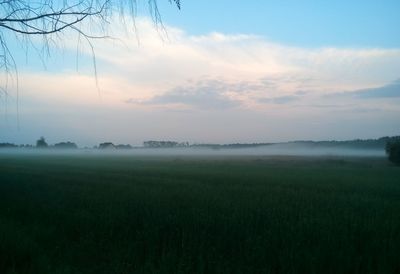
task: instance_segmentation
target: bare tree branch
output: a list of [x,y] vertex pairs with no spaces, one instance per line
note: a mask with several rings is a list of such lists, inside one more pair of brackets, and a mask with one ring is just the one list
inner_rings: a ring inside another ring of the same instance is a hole
[[[92,53],[94,72],[97,86],[97,72],[94,46],[91,40],[96,39],[110,38],[107,34],[107,28],[110,24],[109,18],[113,13],[117,13],[123,18],[127,13],[132,19],[135,27],[136,4],[136,0],[39,0],[35,1],[23,0],[2,0],[0,3],[0,69],[6,75],[2,78],[5,82],[3,86],[0,85],[0,100],[3,94],[6,98],[9,96],[8,88],[10,80],[18,85],[18,73],[16,63],[7,42],[7,37],[13,34],[21,43],[26,49],[33,47],[37,52],[39,56],[50,55],[49,49],[50,45],[58,45],[62,40],[61,34],[68,30],[77,33],[80,42],[82,37],[88,44]],[[153,20],[157,26],[162,26],[160,13],[157,4],[157,0],[146,0],[148,4],[150,13]],[[42,45],[38,48],[32,39],[34,37],[42,37]],[[179,9],[181,8],[181,4],[180,0],[167,0]],[[18,90],[17,92],[17,102],[18,100]]]

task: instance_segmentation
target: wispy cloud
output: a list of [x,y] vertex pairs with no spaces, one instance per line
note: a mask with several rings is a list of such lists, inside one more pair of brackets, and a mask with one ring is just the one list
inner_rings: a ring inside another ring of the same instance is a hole
[[[150,87],[155,92],[166,86],[170,88],[183,85],[189,79],[197,81],[205,77],[222,81],[226,83],[236,84],[240,91],[250,87],[239,87],[239,83],[258,85],[254,91],[259,91],[261,86],[266,90],[276,92],[275,96],[282,96],[281,92],[294,92],[298,90],[313,90],[317,92],[332,92],[340,90],[354,90],[374,86],[382,85],[399,77],[400,65],[400,49],[336,48],[331,47],[321,48],[308,48],[292,47],[270,41],[262,37],[249,34],[236,34],[230,35],[216,32],[208,34],[195,36],[173,27],[165,26],[169,37],[165,40],[160,39],[160,34],[155,31],[151,22],[147,19],[139,18],[136,22],[141,45],[137,47],[137,40],[131,37],[121,39],[122,43],[111,46],[109,41],[100,41],[95,44],[95,48],[99,66],[99,76],[106,74],[116,78],[127,80],[133,86]],[[117,32],[115,36],[124,37],[122,33]],[[71,43],[71,49],[76,49],[76,45]],[[90,49],[86,50],[90,55]]]
[[284,96],[269,98],[264,98],[258,99],[258,102],[264,103],[281,104],[286,104],[294,102],[299,100],[300,98],[299,96],[291,95],[287,95],[289,96]]
[[325,99],[333,99],[331,100],[338,99],[387,99],[400,98],[400,79],[393,82],[375,87],[359,89],[354,90],[350,90],[343,92],[337,92],[331,93],[325,96],[324,95]]
[[213,80],[209,81],[203,81],[191,86],[186,86],[176,87],[159,95],[156,95],[146,100],[127,99],[126,103],[145,105],[162,105],[171,106],[182,105],[200,109],[221,109],[232,108],[240,105],[239,101],[231,98],[225,93],[230,90],[230,85],[224,83],[220,81]]
[[353,97],[365,99],[380,98],[400,98],[400,80],[398,80],[394,82],[387,85],[382,86],[374,88],[363,89],[354,91],[349,94],[353,96]]

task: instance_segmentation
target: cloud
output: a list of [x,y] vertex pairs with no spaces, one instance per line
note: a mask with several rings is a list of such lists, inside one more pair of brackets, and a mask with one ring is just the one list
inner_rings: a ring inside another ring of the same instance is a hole
[[[176,104],[201,107],[208,109],[215,108],[218,102],[224,108],[239,104],[249,109],[257,110],[261,101],[254,98],[264,98],[264,103],[285,104],[296,101],[298,96],[304,98],[317,98],[343,90],[361,91],[373,87],[382,86],[396,78],[400,69],[400,49],[336,48],[332,47],[320,48],[303,48],[284,45],[252,34],[227,34],[215,32],[201,35],[192,35],[181,29],[165,25],[169,38],[162,39],[151,21],[145,18],[137,18],[136,25],[140,42],[134,37],[127,37],[122,29],[113,28],[110,35],[121,39],[112,41],[100,40],[94,43],[96,56],[99,87],[110,95],[106,102],[115,104],[117,102],[149,102],[141,105],[149,110],[157,105]],[[76,46],[75,39],[69,39],[65,47],[70,49],[72,58],[65,54],[63,58],[75,60]],[[90,57],[92,53],[90,47],[80,45],[81,53]],[[94,78],[93,71],[89,69],[89,73],[84,74],[88,78]],[[60,66],[56,66],[52,71],[61,75]],[[89,90],[86,92],[97,95],[97,91]],[[91,63],[85,64],[91,68]]]
[[400,98],[400,79],[396,81],[387,85],[382,86],[374,88],[362,89],[349,93],[353,96],[357,98],[367,99],[378,98]]
[[[297,90],[312,90],[316,92],[333,92],[339,90],[355,90],[367,87],[382,85],[397,78],[400,70],[400,49],[337,48],[332,47],[318,48],[304,48],[288,46],[268,40],[262,37],[249,34],[227,34],[215,32],[201,35],[192,35],[180,29],[165,25],[169,38],[162,40],[149,19],[137,18],[137,27],[140,43],[133,37],[126,37],[122,30],[114,29],[114,36],[121,37],[120,42],[96,41],[95,46],[99,75],[105,74],[126,80],[133,86],[150,87],[154,91],[181,86],[189,79],[197,81],[204,77],[221,80],[232,84],[247,83],[261,85],[267,90],[276,92],[275,96],[281,96],[283,92],[293,92]],[[76,53],[76,45],[71,38],[71,50]],[[91,54],[90,48],[86,47],[87,55]]]
[[145,105],[183,105],[193,107],[199,109],[221,109],[232,108],[240,105],[239,101],[231,98],[225,94],[230,89],[230,85],[220,81],[214,80],[197,82],[195,85],[189,86],[179,86],[174,88],[159,95],[154,96],[149,99],[140,101],[133,99],[128,99],[126,103]]
[[284,96],[269,98],[262,98],[258,100],[259,102],[264,103],[281,104],[286,104],[294,102],[299,100],[300,98],[299,96],[289,95],[288,96]]
[[[398,134],[400,108],[397,101],[388,99],[398,98],[399,81],[389,84],[399,78],[400,64],[400,49],[340,48],[304,48],[289,46],[250,34],[231,34],[216,33],[193,35],[183,30],[166,25],[168,39],[162,39],[150,20],[138,17],[136,23],[140,43],[133,37],[127,37],[122,29],[114,28],[111,35],[121,40],[98,40],[94,42],[97,67],[98,87],[94,75],[90,47],[81,46],[80,73],[74,72],[78,39],[68,39],[63,56],[54,55],[45,72],[37,72],[37,67],[24,68],[19,72],[21,104],[20,109],[21,117],[28,117],[29,125],[41,125],[41,129],[36,129],[34,139],[43,134],[61,134],[61,130],[50,130],[65,124],[64,133],[75,132],[75,136],[85,135],[90,140],[105,136],[111,140],[130,141],[117,136],[132,136],[139,142],[147,138],[184,138],[189,135],[193,141],[252,141],[257,137],[259,141],[309,138],[362,137],[361,133],[369,136]],[[0,131],[3,135],[7,129],[0,120]],[[26,136],[23,128],[19,135]]]
[[381,99],[400,98],[400,79],[395,81],[388,84],[383,85],[376,87],[366,88],[362,89],[352,90],[344,92],[339,92],[328,94],[325,98],[336,99],[342,99],[340,98],[347,99]]

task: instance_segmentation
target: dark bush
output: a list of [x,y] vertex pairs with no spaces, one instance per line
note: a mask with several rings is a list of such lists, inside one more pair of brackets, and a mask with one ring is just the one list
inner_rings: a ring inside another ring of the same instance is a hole
[[397,164],[400,164],[400,138],[396,138],[396,139],[389,140],[386,145],[386,152],[390,161]]

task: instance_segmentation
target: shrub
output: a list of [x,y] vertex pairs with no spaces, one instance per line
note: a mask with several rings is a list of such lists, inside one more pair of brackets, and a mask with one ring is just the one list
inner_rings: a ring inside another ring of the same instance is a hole
[[400,138],[397,138],[393,140],[389,140],[386,145],[386,152],[390,161],[397,164],[400,164]]

